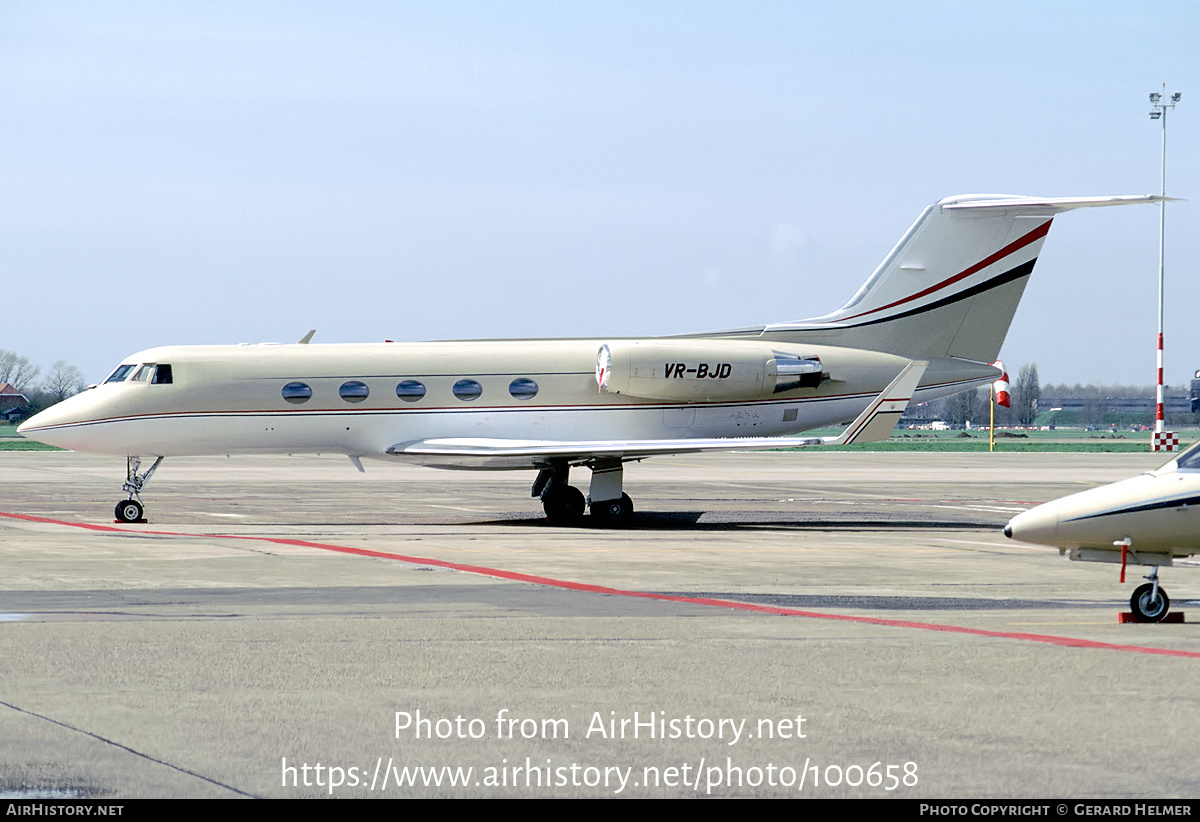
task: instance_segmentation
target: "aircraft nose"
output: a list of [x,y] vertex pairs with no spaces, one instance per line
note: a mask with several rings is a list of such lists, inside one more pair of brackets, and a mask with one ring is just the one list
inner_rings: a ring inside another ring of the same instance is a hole
[[89,410],[89,397],[82,395],[76,395],[45,409],[24,421],[17,429],[18,433],[29,439],[62,448],[72,449],[77,446],[78,431],[77,424],[87,418],[85,412]]
[[1038,544],[1057,546],[1059,534],[1059,516],[1052,503],[1035,507],[1018,515],[1008,522],[1003,531],[1004,535],[1011,539]]
[[37,413],[17,426],[17,433],[29,439],[50,444],[44,438],[45,434],[43,430],[45,426],[54,424],[53,414],[48,413],[50,408]]

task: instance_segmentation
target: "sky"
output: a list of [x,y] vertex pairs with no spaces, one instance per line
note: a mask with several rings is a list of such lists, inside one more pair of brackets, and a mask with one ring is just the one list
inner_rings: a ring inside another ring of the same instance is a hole
[[[98,382],[128,354],[156,345],[296,341],[315,327],[315,342],[562,336],[646,336],[717,330],[820,316],[846,303],[926,205],[952,194],[993,193],[1059,196],[1157,193],[1161,186],[1162,124],[1149,119],[1151,90],[1184,95],[1168,116],[1168,182],[1166,245],[1166,380],[1182,386],[1200,366],[1200,325],[1190,318],[1200,292],[1200,5],[1193,2],[661,2],[76,2],[0,0],[0,345],[43,366],[64,359]],[[1142,205],[1070,212],[1057,218],[1001,355],[1011,372],[1036,362],[1043,383],[1152,384],[1155,377],[1159,209]]]

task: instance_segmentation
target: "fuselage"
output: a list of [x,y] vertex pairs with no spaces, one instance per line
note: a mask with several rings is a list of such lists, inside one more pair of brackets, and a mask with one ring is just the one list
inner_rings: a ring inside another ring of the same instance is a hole
[[1057,547],[1069,552],[1076,559],[1120,562],[1122,542],[1131,553],[1128,561],[1143,564],[1169,564],[1171,558],[1188,556],[1200,552],[1200,446],[1194,446],[1156,471],[1068,496],[1036,507],[1013,518],[1005,528],[1005,535],[1018,540]]
[[[34,416],[19,429],[28,437],[67,449],[123,455],[181,456],[214,454],[327,452],[380,457],[393,445],[433,437],[496,437],[554,441],[672,439],[784,435],[849,421],[895,376],[908,360],[891,354],[838,347],[700,338],[646,341],[647,345],[683,345],[680,362],[653,362],[667,394],[698,384],[685,401],[606,392],[598,384],[597,355],[606,340],[510,340],[322,345],[170,346],[135,353],[105,382]],[[749,351],[818,361],[826,377],[817,385],[773,391],[763,374],[754,375]],[[964,383],[994,378],[990,365],[946,361],[928,377],[923,399],[961,390]],[[747,389],[729,388],[740,374]],[[689,361],[689,344],[699,352]]]

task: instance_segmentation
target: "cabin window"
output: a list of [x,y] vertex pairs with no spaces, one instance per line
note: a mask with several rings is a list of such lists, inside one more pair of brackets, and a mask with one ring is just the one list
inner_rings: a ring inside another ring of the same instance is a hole
[[136,368],[136,364],[121,364],[105,381],[105,383],[112,383],[124,381],[131,371]]
[[470,379],[463,379],[455,383],[453,387],[453,392],[456,397],[463,401],[472,401],[480,397],[482,393],[482,386],[477,381]]
[[339,394],[341,398],[347,402],[354,403],[359,403],[364,401],[369,396],[369,389],[367,385],[358,381],[348,381],[339,388]]
[[312,397],[312,390],[310,386],[302,382],[291,382],[284,386],[282,390],[282,396],[288,403],[298,404],[306,402]]
[[156,366],[151,382],[153,384],[173,384],[173,372],[171,364],[160,364]]
[[396,390],[396,395],[402,400],[408,402],[414,402],[418,401],[424,397],[426,393],[426,387],[420,381],[414,380],[404,380],[397,385]]
[[519,400],[527,400],[531,399],[537,395],[539,389],[538,385],[534,380],[527,378],[517,378],[512,381],[509,386],[509,392],[512,397]]

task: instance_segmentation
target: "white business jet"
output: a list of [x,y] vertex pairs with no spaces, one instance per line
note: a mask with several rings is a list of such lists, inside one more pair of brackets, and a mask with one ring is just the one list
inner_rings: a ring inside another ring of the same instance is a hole
[[[844,308],[816,319],[680,337],[467,341],[322,345],[277,345],[160,347],[132,354],[101,384],[31,417],[18,430],[29,438],[68,449],[126,456],[126,498],[115,507],[121,521],[142,520],[141,491],[164,457],[210,454],[328,452],[346,454],[361,471],[363,457],[403,460],[443,468],[537,470],[532,490],[552,522],[579,521],[588,505],[593,520],[619,524],[629,520],[634,506],[623,490],[623,463],[657,455],[786,447],[885,439],[910,400],[928,401],[983,385],[1000,376],[994,363],[1054,215],[1074,208],[1158,201],[1158,196],[1056,198],[975,195],[950,197],[928,207]],[[849,422],[846,432],[836,438],[797,439],[795,433]],[[588,497],[569,484],[569,470],[582,465],[592,470]]]
[[1088,490],[1040,505],[1013,518],[1004,529],[1005,536],[1022,541],[1057,547],[1072,560],[1120,563],[1122,583],[1128,563],[1151,567],[1147,582],[1134,590],[1130,605],[1135,618],[1142,622],[1159,622],[1167,616],[1171,602],[1158,580],[1158,567],[1173,565],[1173,560],[1200,553],[1200,443],[1195,444],[1159,469],[1133,478]]

